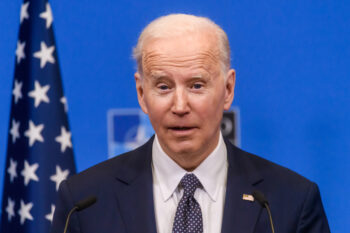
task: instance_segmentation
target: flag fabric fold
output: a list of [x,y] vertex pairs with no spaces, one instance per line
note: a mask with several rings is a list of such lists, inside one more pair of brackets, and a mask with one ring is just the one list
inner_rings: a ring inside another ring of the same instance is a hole
[[48,233],[50,227],[55,207],[55,200],[60,182],[76,172],[75,167],[71,137],[67,115],[67,101],[64,95],[60,75],[57,53],[52,25],[53,19],[50,4],[44,0],[23,1],[20,11],[20,24],[19,35],[17,43],[13,86],[7,148],[1,216],[0,233]]

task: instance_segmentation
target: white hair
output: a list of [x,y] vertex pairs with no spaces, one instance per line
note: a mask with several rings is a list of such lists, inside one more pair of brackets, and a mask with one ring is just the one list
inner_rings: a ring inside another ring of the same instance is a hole
[[220,59],[222,66],[223,71],[226,72],[230,69],[230,48],[228,38],[226,34],[221,27],[216,24],[208,18],[185,14],[172,14],[160,17],[154,20],[145,27],[139,37],[137,45],[133,49],[133,57],[137,64],[138,73],[142,74],[142,59],[143,47],[146,41],[152,39],[167,38],[205,30],[212,30],[216,35],[218,43],[218,47]]

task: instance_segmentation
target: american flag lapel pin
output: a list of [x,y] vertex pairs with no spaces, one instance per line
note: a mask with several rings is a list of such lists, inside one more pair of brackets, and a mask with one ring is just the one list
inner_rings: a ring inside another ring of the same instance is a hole
[[253,202],[254,201],[254,197],[252,195],[248,194],[243,194],[242,199],[244,200]]

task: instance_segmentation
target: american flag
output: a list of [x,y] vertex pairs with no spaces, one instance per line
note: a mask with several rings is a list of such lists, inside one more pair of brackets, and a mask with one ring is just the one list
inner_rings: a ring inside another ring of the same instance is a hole
[[20,24],[19,37],[17,42],[14,79],[12,93],[11,111],[10,118],[4,183],[0,233],[48,233],[50,227],[55,207],[55,200],[60,182],[75,173],[75,168],[70,131],[67,116],[67,102],[63,92],[52,25],[53,19],[50,4],[44,0],[23,1],[20,12]]

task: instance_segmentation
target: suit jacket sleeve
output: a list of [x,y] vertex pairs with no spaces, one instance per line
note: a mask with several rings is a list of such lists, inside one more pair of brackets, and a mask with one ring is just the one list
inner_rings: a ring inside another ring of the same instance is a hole
[[315,183],[311,183],[308,193],[304,202],[303,208],[299,218],[298,226],[297,231],[299,233],[329,233],[330,231],[324,209],[322,203],[320,193],[318,187]]
[[[66,220],[69,212],[74,206],[74,204],[71,198],[71,196],[69,188],[66,181],[63,181],[60,185],[59,191],[58,194],[58,198],[56,202],[56,207],[53,220],[51,229],[51,233],[62,233],[64,229]],[[80,231],[77,216],[78,215],[72,214],[67,232],[72,233],[79,233]]]

